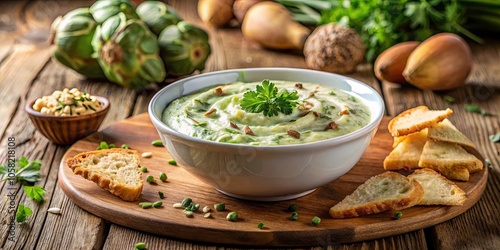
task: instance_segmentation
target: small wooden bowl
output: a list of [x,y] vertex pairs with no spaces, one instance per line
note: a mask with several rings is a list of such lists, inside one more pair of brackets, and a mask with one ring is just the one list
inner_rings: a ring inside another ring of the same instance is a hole
[[65,116],[58,116],[43,114],[33,109],[33,105],[36,100],[33,100],[27,103],[24,110],[28,113],[29,117],[37,130],[49,140],[56,144],[63,145],[69,145],[86,136],[98,130],[98,129],[108,112],[109,111],[110,103],[108,99],[104,97],[96,96],[97,100],[103,104],[103,108],[94,113],[81,115]]

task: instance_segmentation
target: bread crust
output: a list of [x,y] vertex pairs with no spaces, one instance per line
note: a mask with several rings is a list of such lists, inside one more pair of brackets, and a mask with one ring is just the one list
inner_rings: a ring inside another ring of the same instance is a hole
[[139,164],[137,169],[140,179],[140,184],[136,186],[125,185],[125,184],[94,172],[92,168],[83,164],[84,159],[93,155],[104,155],[112,153],[129,154],[134,154],[139,163],[139,159],[138,152],[134,150],[117,148],[113,148],[111,149],[107,149],[85,152],[78,154],[67,160],[68,167],[71,168],[74,174],[79,175],[95,183],[100,187],[111,192],[115,195],[126,201],[134,201],[138,199],[141,194],[143,186],[142,177]]
[[[393,137],[401,136],[410,134],[432,126],[445,119],[452,115],[453,111],[449,108],[445,110],[441,111],[437,111],[429,110],[427,106],[419,106],[406,110],[401,113],[395,117],[389,122],[388,127],[389,131]],[[403,123],[409,120],[418,120],[418,114],[423,114],[428,112],[440,112],[433,114],[432,118],[427,118],[424,120],[414,121],[409,124],[404,125]],[[415,115],[417,117],[412,117]]]
[[387,178],[391,180],[400,182],[401,181],[409,183],[411,189],[405,196],[396,198],[396,197],[386,199],[370,201],[362,204],[355,204],[349,207],[345,208],[345,204],[338,206],[346,200],[345,199],[329,209],[330,217],[339,219],[344,218],[348,218],[395,210],[399,210],[416,205],[422,199],[424,194],[423,187],[415,180],[410,180],[398,173],[388,171],[371,178],[357,189],[361,189],[366,188],[365,184],[375,181],[378,179]]

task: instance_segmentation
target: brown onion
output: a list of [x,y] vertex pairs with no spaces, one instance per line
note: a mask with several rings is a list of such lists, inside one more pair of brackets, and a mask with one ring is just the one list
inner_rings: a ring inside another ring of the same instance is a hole
[[421,43],[417,41],[409,41],[407,42],[403,42],[392,46],[381,53],[377,58],[374,64],[374,72],[376,77],[380,80],[391,82],[393,83],[406,84],[407,82],[402,73],[406,66],[408,58],[413,50]]

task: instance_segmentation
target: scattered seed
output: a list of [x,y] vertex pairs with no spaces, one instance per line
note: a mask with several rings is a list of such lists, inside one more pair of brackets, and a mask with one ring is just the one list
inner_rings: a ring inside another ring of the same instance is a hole
[[160,199],[164,199],[164,193],[160,191],[158,191],[158,196],[159,194]]
[[184,213],[186,217],[190,218],[191,216],[192,218],[194,213],[192,211],[188,211],[184,210],[183,213]]
[[168,161],[168,164],[173,165],[177,165],[177,164],[176,160],[172,159]]
[[155,183],[154,177],[150,175],[148,175],[146,179],[147,182],[150,183]]
[[324,130],[334,129],[338,129],[338,124],[337,124],[333,121],[327,124],[329,125],[326,126]]
[[238,214],[235,212],[229,212],[226,217],[227,220],[230,221],[234,222],[237,221],[238,217]]
[[293,137],[297,139],[300,139],[300,135],[301,136],[299,132],[295,130],[288,130],[287,133],[288,135]]
[[145,209],[149,208],[153,206],[153,203],[147,202],[143,202],[139,203],[139,205],[140,206],[144,209]]
[[61,214],[61,209],[57,207],[54,207],[50,208],[47,210],[49,213],[56,214]]
[[315,216],[312,220],[312,225],[315,226],[319,225],[321,221],[321,219],[319,217]]
[[211,108],[211,109],[204,113],[203,115],[205,116],[209,116],[217,111],[215,108]]
[[293,204],[289,206],[287,210],[290,212],[296,212],[298,207],[296,204]]
[[244,132],[245,134],[255,136],[255,135],[248,125],[245,125],[244,130]]
[[230,125],[231,127],[237,129],[241,129],[236,125],[238,124],[234,124],[236,123],[230,121]]
[[172,205],[174,206],[172,207],[177,208],[182,208],[183,207],[181,203],[176,203]]
[[157,201],[155,202],[151,205],[155,208],[161,207],[163,205],[162,201]]
[[216,204],[215,203],[214,208],[216,211],[221,211],[225,210],[225,204],[223,203],[218,203],[220,204]]
[[142,167],[141,170],[143,172],[148,172],[148,169],[146,167]]
[[259,222],[257,226],[259,229],[263,229],[264,227],[264,223],[263,222]]
[[161,140],[160,140],[155,140],[150,143],[154,146],[161,147],[163,146],[163,144]]
[[400,211],[394,213],[393,219],[397,220],[401,218],[402,216],[402,212]]
[[204,218],[211,218],[212,216],[210,212],[204,214]]
[[159,177],[161,181],[165,182],[166,181],[168,177],[167,176],[164,172],[161,172]]
[[151,158],[152,156],[152,152],[144,152],[140,155],[144,158]]
[[294,221],[296,221],[297,220],[299,215],[298,214],[297,212],[293,212],[291,216],[291,220]]
[[139,242],[135,244],[135,249],[138,250],[145,250],[146,248],[146,243],[142,242]]
[[205,213],[207,213],[211,211],[211,208],[207,206],[206,206],[201,210]]

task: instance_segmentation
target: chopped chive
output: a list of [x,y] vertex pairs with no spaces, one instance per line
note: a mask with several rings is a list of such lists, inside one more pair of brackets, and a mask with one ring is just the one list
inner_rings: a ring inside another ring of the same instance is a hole
[[165,197],[163,192],[159,191],[158,190],[158,194],[160,198],[160,199],[164,199],[164,197]]
[[257,226],[259,229],[263,229],[264,227],[264,223],[263,222],[259,222]]
[[311,222],[313,226],[316,226],[320,224],[321,220],[319,217],[315,216],[312,220]]
[[160,180],[164,182],[165,181],[166,181],[168,177],[167,176],[164,172],[161,172],[159,176]]
[[172,159],[168,161],[168,164],[173,165],[177,165],[177,163],[175,159]]
[[296,212],[298,207],[296,204],[293,204],[289,206],[287,210],[290,212]]
[[393,219],[398,220],[396,219],[400,219],[402,216],[402,212],[398,211],[397,213],[396,211],[393,217]]
[[443,98],[443,99],[446,103],[451,104],[455,103],[456,99],[454,97],[447,95],[446,94]]
[[160,140],[155,140],[150,143],[154,146],[161,147],[163,146],[163,144],[161,140]]
[[157,201],[155,202],[151,205],[155,208],[161,207],[163,203],[161,202],[163,201]]
[[293,212],[291,216],[291,220],[294,221],[296,221],[297,220],[299,215],[298,214],[297,212]]
[[148,169],[146,167],[142,167],[141,170],[141,172],[148,172]]

